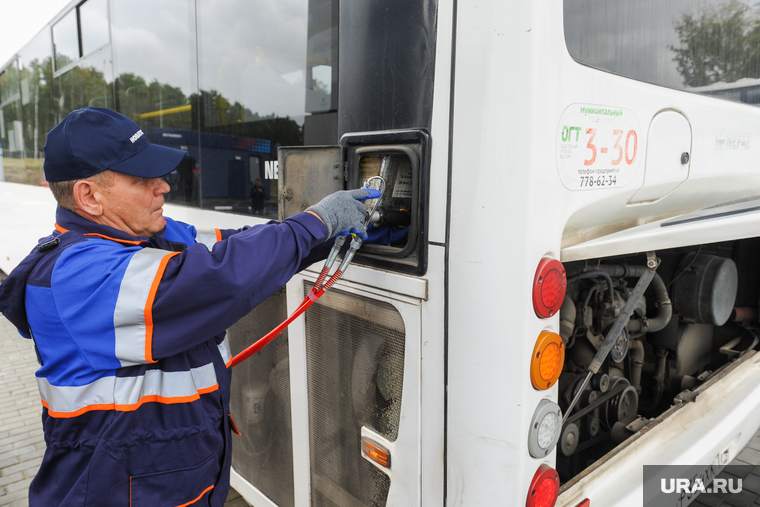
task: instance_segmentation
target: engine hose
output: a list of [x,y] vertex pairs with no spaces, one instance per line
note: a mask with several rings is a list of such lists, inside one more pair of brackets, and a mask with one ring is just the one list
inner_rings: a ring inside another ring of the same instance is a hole
[[601,367],[605,359],[615,345],[638,303],[656,273],[654,270],[656,267],[656,261],[653,261],[654,269],[645,269],[642,273],[630,297],[626,302],[613,324],[608,331],[594,358],[591,362],[588,367],[589,372],[596,374]]
[[582,279],[598,277],[602,277],[606,279],[608,290],[608,296],[610,301],[614,301],[614,288],[611,276],[607,272],[600,270],[594,270],[582,272],[569,278],[566,282],[571,283],[577,280]]
[[[627,328],[631,333],[660,331],[666,327],[672,316],[672,305],[665,285],[659,274],[655,273],[654,277],[650,283],[655,295],[655,305],[657,309],[657,314],[653,317],[645,320],[647,321],[633,320],[628,323]],[[639,278],[647,271],[647,267],[643,266],[609,265],[600,265],[595,268],[606,273],[611,277],[618,278],[628,278],[626,277]]]

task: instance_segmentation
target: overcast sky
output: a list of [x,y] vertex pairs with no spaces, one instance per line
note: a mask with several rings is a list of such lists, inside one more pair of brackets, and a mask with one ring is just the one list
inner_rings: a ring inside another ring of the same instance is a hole
[[11,57],[37,34],[44,26],[48,22],[66,6],[72,0],[0,0],[0,49],[0,66],[4,66]]

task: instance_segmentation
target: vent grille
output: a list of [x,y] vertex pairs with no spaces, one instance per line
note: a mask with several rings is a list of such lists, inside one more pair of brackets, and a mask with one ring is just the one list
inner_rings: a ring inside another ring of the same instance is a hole
[[[403,318],[391,304],[334,290],[322,297],[305,315],[307,359],[312,500],[312,507],[332,506],[349,507],[371,506],[376,507],[385,506],[390,485],[390,477],[361,457],[361,427],[366,426],[392,441],[398,437],[403,381],[405,334]],[[312,288],[305,284],[305,290]]]
[[[255,355],[235,367],[235,373],[232,378],[231,411],[242,436],[233,435],[234,449],[232,459],[233,466],[238,473],[280,507],[294,507],[293,461],[289,366],[288,333],[286,329],[282,334]],[[286,293],[284,287],[258,306],[254,310],[228,330],[233,355],[240,352],[263,336],[287,318]]]

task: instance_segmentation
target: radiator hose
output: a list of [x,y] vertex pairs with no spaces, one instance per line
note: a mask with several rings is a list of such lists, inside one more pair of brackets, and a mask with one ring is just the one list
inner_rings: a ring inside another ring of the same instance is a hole
[[[631,320],[627,325],[628,331],[632,333],[646,333],[660,331],[668,324],[672,316],[672,304],[669,298],[665,284],[659,275],[655,273],[650,285],[654,292],[654,304],[657,309],[657,313],[653,318]],[[604,272],[613,278],[639,278],[647,270],[647,266],[605,265],[595,266],[595,270]]]

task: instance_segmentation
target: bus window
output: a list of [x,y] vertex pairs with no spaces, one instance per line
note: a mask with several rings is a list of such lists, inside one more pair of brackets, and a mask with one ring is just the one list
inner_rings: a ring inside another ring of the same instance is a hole
[[[754,50],[760,27],[752,2],[721,0],[654,0],[636,1],[564,0],[565,41],[571,56],[580,63],[627,77],[672,88],[696,92],[749,103],[755,103],[739,91],[749,84],[746,79],[760,77],[760,60]],[[708,86],[720,84],[720,93]]]
[[14,58],[9,66],[0,73],[0,104],[6,104],[16,100],[19,98],[20,94],[18,78],[18,70],[16,65],[16,61]]
[[72,9],[55,24],[53,25],[52,29],[55,58],[55,69],[60,70],[79,58],[80,53],[77,23],[76,9]]
[[[154,127],[173,128],[191,128],[189,100],[192,94],[196,92],[194,33],[192,6],[189,2],[175,2],[163,0],[117,1],[112,2],[112,33],[118,105],[117,109],[134,120],[147,132],[146,128]],[[158,53],[171,55],[171,58],[157,58]]]
[[[200,88],[198,126],[202,133],[200,150],[203,206],[247,212],[250,205],[249,194],[257,176],[261,178],[268,197],[264,213],[273,219],[277,214],[278,146],[302,146],[307,135],[309,116],[329,112],[337,107],[332,93],[335,70],[333,59],[335,44],[333,16],[334,0],[304,1],[277,3],[259,0],[252,2],[198,4],[198,71]],[[248,167],[233,170],[235,157]],[[336,134],[320,144],[334,144],[338,139]]]
[[43,30],[34,37],[19,53],[19,72],[22,89],[28,89],[28,97],[22,97],[22,105],[24,121],[30,126],[24,129],[25,141],[28,151],[27,166],[31,159],[35,159],[35,185],[42,177],[42,160],[44,156],[43,151],[46,135],[55,125],[53,111],[51,106],[52,92],[52,68],[51,35],[49,30]]
[[109,42],[109,26],[106,0],[89,0],[79,6],[80,24],[82,47],[82,54],[86,55],[101,47]]

